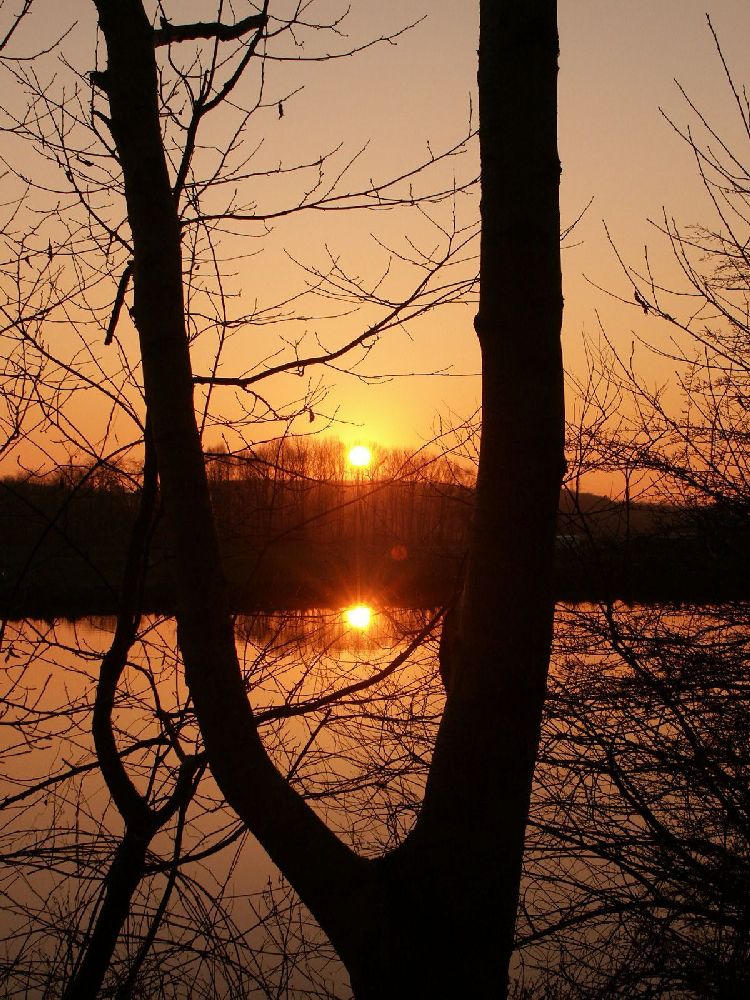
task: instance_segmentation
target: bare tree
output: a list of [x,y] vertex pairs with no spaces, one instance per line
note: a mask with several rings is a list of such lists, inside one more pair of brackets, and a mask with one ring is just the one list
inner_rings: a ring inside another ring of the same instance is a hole
[[740,997],[747,988],[747,874],[745,861],[748,839],[745,734],[748,716],[746,611],[735,607],[691,608],[602,606],[560,607],[551,686],[534,793],[518,932],[519,978],[530,990],[558,990],[561,996],[587,998],[645,996]]
[[[398,849],[377,862],[360,858],[332,832],[278,773],[262,744],[237,661],[195,415],[184,303],[179,221],[158,118],[155,46],[160,41],[139,3],[115,4],[99,0],[96,7],[107,46],[107,67],[94,78],[110,104],[108,120],[123,173],[133,251],[134,319],[140,339],[146,397],[164,506],[173,542],[179,642],[212,772],[227,799],[301,895],[345,961],[357,996],[413,995],[417,990],[503,994],[512,938],[525,823],[543,699],[551,633],[551,568],[555,517],[562,466],[562,389],[559,340],[560,310],[558,175],[555,131],[557,38],[554,3],[537,3],[521,12],[509,6],[483,5],[480,70],[483,189],[483,289],[477,326],[484,355],[484,433],[475,534],[458,625],[447,704],[417,824]],[[201,33],[220,39],[218,25],[174,28],[174,41]],[[267,27],[267,6],[250,27],[259,41]],[[212,101],[201,92],[198,107]]]
[[[96,755],[125,826],[89,934],[76,935],[69,992],[92,996],[100,988],[139,881],[156,865],[172,894],[184,859],[184,817],[195,802],[198,778],[206,762],[221,794],[291,883],[345,962],[356,996],[505,995],[529,800],[551,642],[553,538],[563,460],[558,181],[556,126],[557,29],[553,0],[525,5],[481,3],[480,96],[483,201],[481,296],[476,324],[483,355],[483,430],[475,521],[463,591],[443,655],[448,700],[432,753],[422,739],[434,731],[434,697],[406,716],[416,727],[404,765],[393,772],[405,787],[400,812],[388,809],[378,857],[358,852],[356,808],[340,826],[298,786],[301,762],[314,755],[318,724],[291,762],[262,724],[306,713],[326,724],[333,703],[353,714],[348,725],[361,726],[360,691],[391,678],[440,620],[428,620],[404,652],[373,676],[300,701],[298,686],[283,706],[259,707],[259,688],[238,660],[200,438],[218,389],[242,390],[249,403],[238,424],[241,444],[259,420],[317,416],[320,404],[314,384],[281,413],[260,391],[261,380],[365,356],[378,336],[407,318],[472,289],[475,278],[442,280],[444,269],[464,255],[474,230],[443,230],[443,249],[415,256],[420,280],[397,301],[375,296],[381,316],[335,347],[305,352],[295,343],[284,358],[226,376],[218,368],[228,333],[258,316],[229,319],[214,240],[226,222],[268,223],[280,214],[212,196],[252,172],[223,154],[205,176],[197,173],[201,128],[214,109],[235,99],[243,72],[277,37],[312,25],[305,4],[280,14],[269,1],[229,24],[221,4],[215,20],[178,25],[161,9],[157,28],[139,0],[95,0],[107,60],[62,101],[49,96],[22,65],[10,69],[35,98],[33,110],[16,116],[13,128],[64,170],[69,201],[46,245],[14,224],[6,276],[18,294],[5,306],[6,332],[15,333],[14,371],[38,370],[33,390],[49,427],[95,462],[111,460],[112,439],[92,442],[69,421],[67,405],[77,392],[93,393],[106,402],[108,426],[127,426],[127,444],[145,442],[141,535],[136,532],[114,643],[102,662],[93,707]],[[129,774],[112,716],[140,629],[139,593],[157,498],[167,526],[177,614],[177,639],[190,695],[178,689],[177,706],[164,712],[152,687],[151,737],[159,748]],[[412,173],[343,196],[315,162],[305,166],[315,179],[294,210],[318,211],[402,203]],[[157,935],[164,908],[158,907],[132,951],[117,988],[126,996]],[[333,265],[307,273],[333,296],[373,294]],[[44,333],[56,312],[73,314],[77,348],[68,356],[51,348]],[[218,331],[215,361],[208,373],[193,374],[190,346],[206,330]],[[167,831],[172,841],[160,865],[148,858],[152,842]],[[118,354],[114,372],[92,345],[92,332]],[[233,156],[250,112],[241,112],[228,148]],[[26,385],[14,391],[12,414],[22,414]],[[209,262],[211,280],[196,278],[198,262]],[[187,45],[194,54],[178,67],[175,54]],[[132,319],[138,339],[137,352],[125,336]],[[125,194],[127,225],[118,213],[118,194]],[[204,746],[199,748],[192,718],[199,722]],[[59,264],[69,257],[75,283]],[[455,198],[452,182],[436,196]],[[267,101],[261,85],[253,111]],[[196,407],[195,384],[207,387]],[[147,776],[145,794],[132,775]]]

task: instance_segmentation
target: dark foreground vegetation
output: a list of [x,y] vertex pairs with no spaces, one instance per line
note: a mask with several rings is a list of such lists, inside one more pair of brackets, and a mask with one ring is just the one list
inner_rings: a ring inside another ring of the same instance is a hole
[[[349,207],[437,209],[441,247],[419,252],[408,227],[408,257],[420,276],[394,304],[382,277],[370,293],[349,262],[305,270],[318,292],[371,306],[342,343],[332,332],[290,338],[286,321],[314,323],[285,287],[283,304],[236,303],[226,225],[279,214],[240,146],[265,111],[292,126],[295,95],[270,70],[307,52],[354,54],[339,22],[314,21],[331,3],[280,4],[195,6],[208,20],[181,25],[185,4],[97,0],[100,46],[71,68],[49,48],[55,85],[38,62],[11,62],[7,102],[21,86],[23,109],[5,124],[67,191],[50,214],[47,188],[30,187],[28,162],[4,175],[4,351],[0,451],[23,468],[52,444],[90,464],[2,484],[3,587],[9,615],[2,625],[0,712],[0,995],[73,1000],[264,998],[347,1000],[490,998],[521,1000],[743,1000],[750,992],[750,749],[750,600],[717,601],[743,591],[750,483],[747,177],[732,154],[726,168],[687,138],[721,219],[719,232],[664,224],[682,273],[706,309],[685,302],[625,265],[625,300],[678,332],[680,413],[605,347],[587,347],[590,370],[576,388],[563,462],[555,0],[480,0],[481,286],[475,325],[482,350],[483,403],[478,485],[451,463],[385,456],[359,478],[343,466],[343,450],[243,449],[324,415],[309,368],[356,371],[380,335],[450,298],[476,307],[474,222],[456,222],[456,178],[420,197],[413,173],[358,192],[328,157],[306,163],[317,177],[287,211]],[[355,634],[338,611],[232,614],[240,607],[335,603],[373,596],[382,603],[448,602],[467,552],[462,600],[434,611],[381,609],[371,630]],[[247,347],[268,319],[283,322],[279,344],[258,360],[221,357],[226,339],[248,326]],[[592,470],[618,477],[630,500],[619,505],[572,489]],[[306,374],[307,388],[280,411],[266,403],[266,386],[285,373]],[[88,432],[69,421],[89,393],[106,402],[107,427]],[[221,105],[237,128],[219,155],[203,121]],[[703,599],[703,606],[625,605],[615,597]],[[116,607],[117,619],[37,620]],[[247,69],[258,87],[244,111],[238,84]],[[219,337],[209,375],[195,344]],[[553,606],[555,555],[558,593],[602,600]],[[26,0],[0,42],[0,54],[32,6]],[[202,454],[213,435],[237,453]],[[212,213],[238,179],[247,190]],[[633,504],[641,482],[660,503]],[[452,266],[467,246],[467,281]],[[731,84],[747,135],[746,102]]]
[[[233,606],[236,611],[338,606],[360,598],[390,606],[431,607],[451,601],[464,563],[473,502],[473,486],[455,467],[442,463],[432,475],[432,461],[407,467],[392,460],[396,474],[322,480],[262,459],[211,462],[211,489]],[[628,504],[593,495],[561,493],[556,552],[557,595],[560,600],[716,601],[750,596],[746,567],[750,541],[745,521],[718,505],[691,509],[644,503]],[[7,479],[0,481],[0,609],[4,615],[49,617],[115,613],[130,530],[138,505],[138,483],[124,472],[68,467],[42,479]],[[144,606],[151,611],[171,612],[170,544],[162,522],[158,522],[151,547],[150,568],[144,587]]]

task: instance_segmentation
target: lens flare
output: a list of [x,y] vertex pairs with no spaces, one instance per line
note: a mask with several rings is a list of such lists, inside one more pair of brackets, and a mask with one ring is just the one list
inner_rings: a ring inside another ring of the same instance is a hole
[[369,466],[372,459],[372,453],[368,447],[361,445],[356,445],[349,450],[348,455],[348,460],[349,464],[355,467],[362,468]]
[[349,626],[362,630],[367,629],[370,625],[372,613],[370,608],[364,605],[358,605],[344,610],[344,618]]

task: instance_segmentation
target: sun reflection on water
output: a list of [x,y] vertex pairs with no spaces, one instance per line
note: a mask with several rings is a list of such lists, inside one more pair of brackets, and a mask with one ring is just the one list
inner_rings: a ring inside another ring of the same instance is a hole
[[[363,655],[388,656],[394,651],[399,652],[404,642],[421,630],[434,612],[430,610],[384,607],[374,602],[365,604],[366,598],[350,598],[350,603],[341,603],[334,607],[301,609],[238,615],[235,626],[239,643],[248,643],[260,650],[295,650],[295,656],[302,655],[299,650],[305,650],[307,654]],[[369,612],[369,624],[357,626],[349,621],[348,613],[358,607],[365,607]]]

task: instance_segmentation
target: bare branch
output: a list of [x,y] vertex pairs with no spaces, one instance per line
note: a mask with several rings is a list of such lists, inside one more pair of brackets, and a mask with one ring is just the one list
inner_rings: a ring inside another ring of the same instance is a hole
[[263,28],[267,22],[267,17],[266,13],[259,13],[245,18],[233,25],[229,25],[218,22],[199,22],[183,25],[173,25],[165,18],[161,18],[161,28],[154,30],[154,46],[158,47],[186,41],[201,39],[216,39],[220,41],[228,41],[237,39],[246,33],[256,29]]

